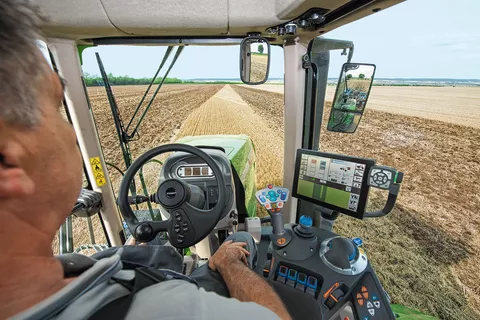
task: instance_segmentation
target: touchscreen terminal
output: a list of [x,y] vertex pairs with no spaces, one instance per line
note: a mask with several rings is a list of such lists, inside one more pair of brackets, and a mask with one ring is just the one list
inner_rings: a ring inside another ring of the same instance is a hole
[[315,151],[302,149],[297,150],[293,191],[293,196],[333,210],[342,213],[361,219],[363,218],[368,195],[369,187],[367,183],[369,170],[375,164],[374,160]]

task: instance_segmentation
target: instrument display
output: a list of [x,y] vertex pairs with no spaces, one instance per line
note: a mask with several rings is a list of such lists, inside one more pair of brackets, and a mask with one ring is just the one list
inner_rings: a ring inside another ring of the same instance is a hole
[[369,186],[367,184],[367,179],[370,168],[376,163],[373,160],[367,159],[300,149],[297,153],[296,167],[293,194],[295,197],[309,201],[321,206],[361,219],[363,216],[368,195]]
[[208,165],[204,164],[196,164],[194,165],[182,165],[178,167],[176,171],[177,175],[181,178],[186,178],[207,177],[212,177],[214,176],[213,172]]

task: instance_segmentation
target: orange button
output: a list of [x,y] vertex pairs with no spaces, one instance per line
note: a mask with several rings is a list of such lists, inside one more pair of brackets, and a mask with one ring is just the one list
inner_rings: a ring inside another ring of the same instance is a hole
[[368,299],[368,295],[369,297],[368,292],[364,292],[363,295],[364,298],[367,299]]
[[350,319],[347,315],[346,318],[345,316],[343,320],[350,320]]
[[286,242],[286,238],[279,238],[278,237],[277,242],[279,245],[284,245]]
[[357,301],[360,306],[363,306],[364,304],[364,300],[362,299],[358,299]]
[[361,289],[362,292],[367,292],[367,288],[364,286],[362,286]]
[[358,299],[362,299],[362,295],[359,293],[357,293],[356,298]]

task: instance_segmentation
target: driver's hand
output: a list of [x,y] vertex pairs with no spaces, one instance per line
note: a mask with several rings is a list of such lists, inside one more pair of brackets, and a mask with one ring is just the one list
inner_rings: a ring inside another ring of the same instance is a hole
[[244,242],[233,242],[230,240],[224,242],[210,259],[209,262],[209,268],[214,271],[219,271],[220,273],[222,269],[226,268],[230,265],[243,262],[247,267],[248,265],[247,258],[250,254],[244,247],[248,244]]

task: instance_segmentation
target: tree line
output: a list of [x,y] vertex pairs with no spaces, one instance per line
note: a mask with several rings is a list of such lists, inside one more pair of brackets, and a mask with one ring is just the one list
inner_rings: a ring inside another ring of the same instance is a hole
[[[111,85],[149,85],[153,78],[134,78],[127,75],[123,76],[115,76],[111,73],[109,73],[108,78]],[[84,73],[84,79],[87,87],[94,86],[103,86],[104,84],[103,79],[100,77],[95,75],[91,75],[88,73]],[[170,84],[193,83],[195,81],[183,80],[176,78],[169,78],[167,77],[163,83]],[[162,81],[163,77],[159,77],[155,79],[154,84],[158,84]]]

